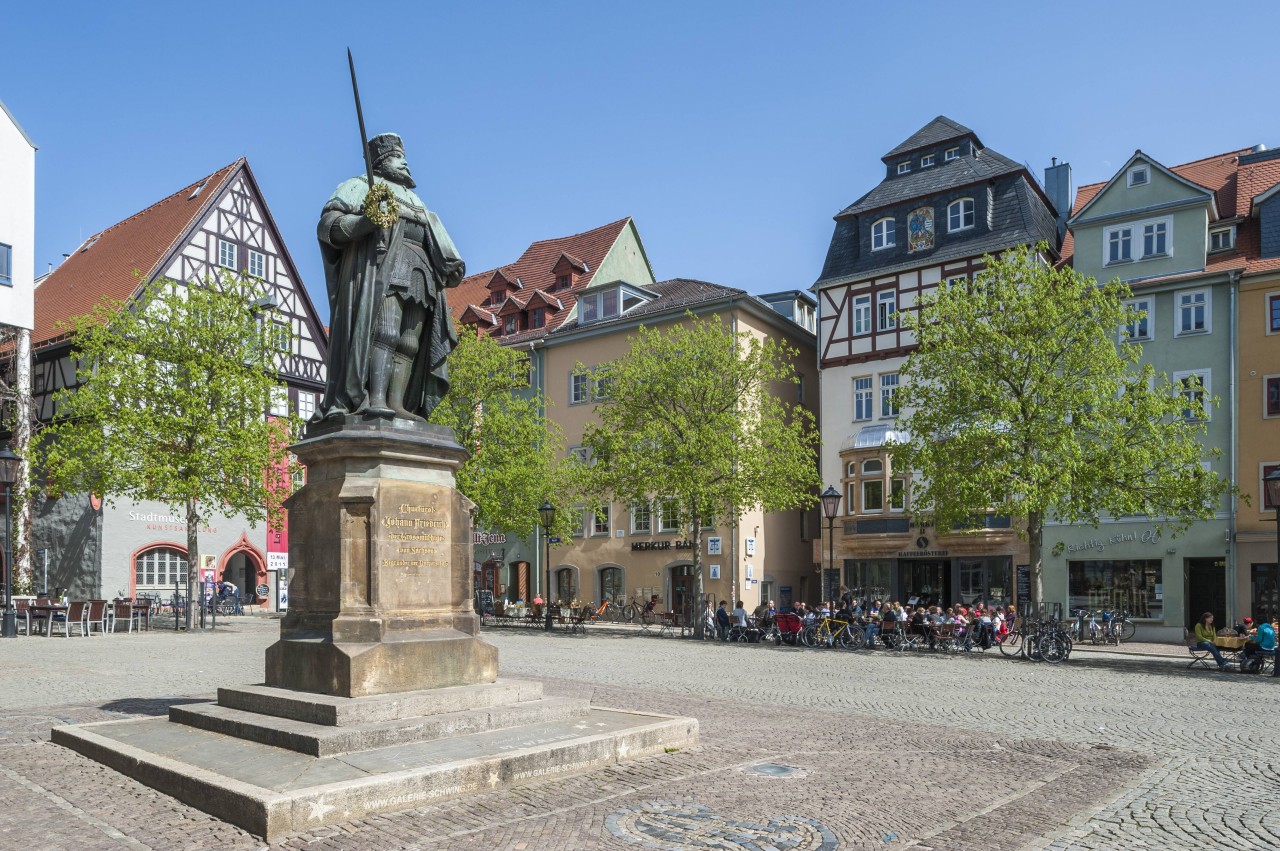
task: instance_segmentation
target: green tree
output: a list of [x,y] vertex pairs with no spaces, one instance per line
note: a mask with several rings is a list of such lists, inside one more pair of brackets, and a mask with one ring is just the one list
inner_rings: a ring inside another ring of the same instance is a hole
[[970,285],[942,286],[922,300],[920,312],[902,312],[900,322],[920,343],[901,370],[900,405],[907,413],[900,422],[910,439],[892,448],[894,464],[913,470],[912,498],[915,512],[932,512],[939,528],[963,529],[987,509],[1024,520],[1030,552],[1033,605],[1042,601],[1043,530],[1046,520],[1097,525],[1102,515],[1146,515],[1175,534],[1195,520],[1212,516],[1229,484],[1202,467],[1201,459],[1218,455],[1197,439],[1205,432],[1203,410],[1217,403],[1195,386],[1176,385],[1149,365],[1138,365],[1142,347],[1124,340],[1121,329],[1142,315],[1124,304],[1131,291],[1117,280],[1101,285],[1069,268],[1056,269],[1042,261],[1042,247],[1015,249],[991,259]]
[[[53,493],[90,491],[109,501],[116,497],[163,502],[186,518],[188,557],[188,600],[198,599],[199,529],[216,512],[241,514],[251,522],[278,520],[291,485],[287,446],[299,423],[289,416],[267,419],[274,395],[284,390],[275,367],[281,341],[273,323],[262,323],[254,305],[261,285],[253,280],[227,276],[188,286],[162,278],[145,286],[132,302],[106,301],[71,323],[78,386],[55,394],[55,420],[41,435],[38,456]],[[193,626],[193,606],[187,607],[187,627]]]
[[489,335],[478,335],[473,328],[463,327],[449,361],[450,390],[429,417],[432,423],[452,427],[459,443],[473,454],[457,470],[457,488],[476,505],[475,519],[478,524],[521,537],[531,536],[539,523],[537,508],[545,499],[557,506],[557,518],[565,523],[559,530],[568,533],[567,495],[572,492],[570,468],[557,462],[565,444],[558,428],[544,416],[547,402],[540,392],[529,387],[529,363],[525,352],[504,347]]
[[[704,599],[702,528],[708,518],[736,518],[745,510],[785,511],[812,506],[818,486],[817,451],[819,439],[811,412],[783,401],[783,387],[793,392],[797,377],[791,362],[797,352],[785,343],[734,331],[716,315],[702,320],[689,313],[685,320],[664,330],[640,327],[624,356],[596,367],[592,374],[604,398],[595,408],[598,421],[587,425],[583,443],[591,450],[590,490],[630,504],[655,498],[672,505],[693,542],[697,600]],[[694,627],[700,635],[700,617]]]

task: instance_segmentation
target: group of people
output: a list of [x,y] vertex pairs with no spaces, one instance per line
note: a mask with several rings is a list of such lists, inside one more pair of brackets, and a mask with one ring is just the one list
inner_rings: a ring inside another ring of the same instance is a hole
[[1222,635],[1245,637],[1246,641],[1241,651],[1243,658],[1239,669],[1244,673],[1261,673],[1264,657],[1276,654],[1278,625],[1260,618],[1256,626],[1253,618],[1247,617],[1240,623],[1220,631],[1215,628],[1215,618],[1212,612],[1204,612],[1195,627],[1195,647],[1209,652],[1217,663],[1219,670],[1225,670],[1230,666],[1214,640]]
[[[939,626],[951,625],[972,644],[987,649],[1008,632],[1017,615],[1015,606],[995,606],[976,601],[970,606],[959,604],[949,607],[915,605],[877,599],[858,600],[847,588],[841,587],[841,598],[812,607],[802,602],[796,603],[792,610],[807,626],[823,617],[831,617],[857,624],[865,633],[867,647],[887,646],[899,630],[924,637],[934,647]],[[765,629],[778,612],[774,600],[763,603],[749,616],[740,599],[732,611],[728,610],[728,602],[722,599],[714,613],[708,600],[704,613],[704,631],[726,641],[733,627],[748,628],[752,622]]]

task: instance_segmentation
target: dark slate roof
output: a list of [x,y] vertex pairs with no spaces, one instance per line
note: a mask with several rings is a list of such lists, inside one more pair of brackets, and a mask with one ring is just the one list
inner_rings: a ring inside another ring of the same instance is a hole
[[995,252],[1016,246],[1047,241],[1055,255],[1058,247],[1055,216],[1037,191],[1031,188],[1025,175],[1019,175],[1015,178],[1002,180],[996,188],[992,231],[977,231],[972,238],[950,239],[940,231],[938,247],[932,251],[902,256],[893,265],[884,265],[884,258],[877,256],[855,257],[852,249],[858,242],[857,222],[853,218],[838,219],[821,276],[817,283],[819,287],[849,282],[874,275],[890,274],[925,264],[935,264],[965,257]]
[[881,158],[886,162],[908,152],[937,145],[943,142],[971,135],[980,148],[981,144],[972,130],[944,116],[939,115],[907,139]]
[[855,215],[871,210],[892,206],[914,198],[921,198],[961,186],[978,183],[1021,170],[1023,166],[990,149],[977,149],[950,161],[903,175],[894,175],[887,178],[861,198],[838,214],[837,219]]
[[[614,318],[583,324],[578,317],[564,324],[549,336],[553,338],[562,334],[587,328],[604,327],[633,321],[638,318],[731,298],[756,299],[744,290],[692,279],[678,278],[654,283],[648,287],[634,287],[657,297]],[[503,338],[504,344],[509,338]]]

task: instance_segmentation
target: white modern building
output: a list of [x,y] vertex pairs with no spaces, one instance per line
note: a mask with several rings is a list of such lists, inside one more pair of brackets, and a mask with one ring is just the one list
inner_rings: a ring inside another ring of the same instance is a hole
[[34,322],[33,289],[35,215],[35,145],[6,106],[0,100],[0,324],[31,330]]

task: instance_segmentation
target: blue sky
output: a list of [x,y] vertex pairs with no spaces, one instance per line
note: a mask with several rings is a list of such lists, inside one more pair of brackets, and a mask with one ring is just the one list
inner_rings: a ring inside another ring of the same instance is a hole
[[322,317],[328,314],[313,228],[321,206],[336,183],[363,170],[344,52],[355,51],[369,132],[401,132],[424,200],[439,213],[473,272],[513,261],[532,240],[577,233],[630,214],[636,220],[658,279],[689,276],[759,292],[810,286],[820,270],[836,213],[882,179],[879,157],[939,113],[972,127],[987,145],[1041,173],[1053,156],[1072,162],[1076,184],[1105,180],[1139,147],[1169,165],[1254,144],[1280,145],[1275,90],[1280,55],[1266,47],[1280,22],[1280,5],[1211,7],[1201,3],[830,3],[686,2],[242,3],[23,3],[6,13],[6,60],[0,95],[41,149],[37,156],[37,275],[85,238],[241,156],[247,156]]

